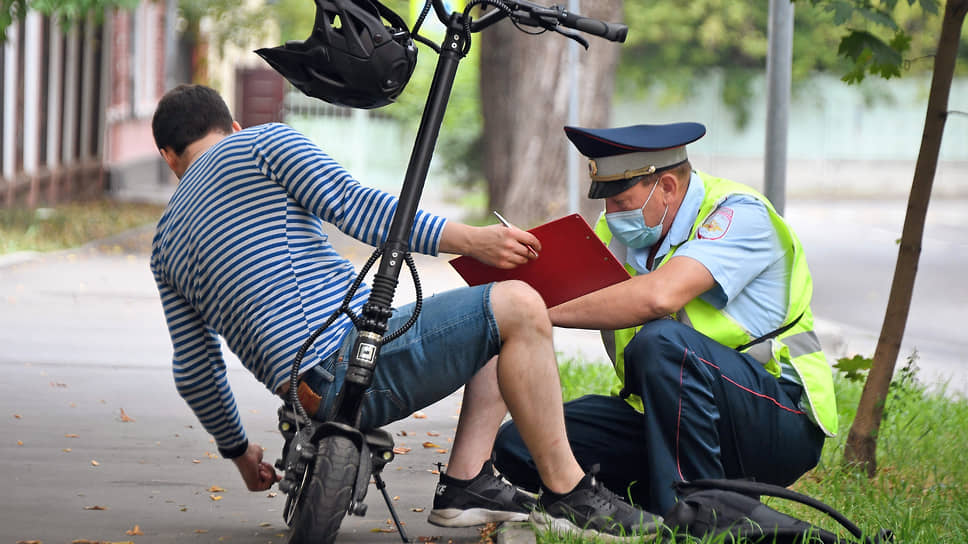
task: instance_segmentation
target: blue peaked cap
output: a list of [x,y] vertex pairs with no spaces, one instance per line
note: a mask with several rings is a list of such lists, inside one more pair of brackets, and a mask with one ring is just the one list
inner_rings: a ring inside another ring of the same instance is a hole
[[693,142],[705,135],[706,129],[701,123],[684,122],[661,125],[639,125],[602,129],[591,129],[569,126],[564,127],[567,136],[580,152],[588,158],[596,158],[638,151],[652,151],[680,147]]
[[592,129],[569,126],[564,127],[566,135],[579,151],[589,159],[589,169],[592,182],[589,192],[589,198],[606,198],[620,193],[634,185],[641,176],[671,168],[684,162],[687,158],[684,146],[705,136],[706,129],[702,124],[690,122],[660,125],[636,125],[616,128]]

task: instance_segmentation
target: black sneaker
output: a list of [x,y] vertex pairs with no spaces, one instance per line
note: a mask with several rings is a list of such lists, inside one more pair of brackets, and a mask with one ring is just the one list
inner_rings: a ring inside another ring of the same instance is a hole
[[531,513],[531,521],[541,530],[547,530],[557,534],[579,535],[583,538],[600,538],[604,540],[616,540],[633,539],[657,533],[662,522],[661,517],[635,507],[624,501],[598,481],[593,470],[582,479],[573,491],[565,495],[557,495],[544,491],[539,498],[539,506]]
[[512,485],[497,473],[491,462],[487,461],[478,475],[470,480],[459,480],[442,473],[436,489],[432,510],[427,520],[432,524],[444,527],[467,527],[494,522],[515,521],[526,521],[537,503],[534,496]]

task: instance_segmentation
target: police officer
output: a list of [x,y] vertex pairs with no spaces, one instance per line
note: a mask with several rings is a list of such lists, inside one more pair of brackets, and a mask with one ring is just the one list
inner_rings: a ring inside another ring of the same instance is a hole
[[[565,404],[566,427],[571,446],[583,467],[600,466],[598,476],[606,486],[651,511],[665,513],[677,500],[672,482],[705,478],[747,478],[787,486],[817,464],[825,436],[834,436],[838,425],[831,371],[814,332],[810,301],[813,286],[800,241],[766,198],[750,187],[693,170],[684,147],[705,135],[705,126],[694,122],[665,125],[639,125],[608,129],[564,128],[568,138],[589,161],[591,183],[588,198],[604,200],[604,212],[594,229],[634,277],[626,281],[549,309],[555,326],[600,329],[622,388],[612,396],[589,395]],[[501,427],[494,452],[499,469],[514,483],[535,489],[538,475],[512,421]]]

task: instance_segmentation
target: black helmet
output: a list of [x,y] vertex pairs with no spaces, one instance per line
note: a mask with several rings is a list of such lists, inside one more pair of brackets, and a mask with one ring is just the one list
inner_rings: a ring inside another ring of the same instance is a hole
[[[282,46],[260,49],[256,52],[303,93],[337,105],[368,109],[382,107],[394,101],[406,85],[415,67],[417,50],[411,39],[406,23],[395,13],[378,2],[369,0],[316,0],[316,15],[313,32],[305,41],[291,41]],[[390,27],[383,23],[383,18],[390,22]]]

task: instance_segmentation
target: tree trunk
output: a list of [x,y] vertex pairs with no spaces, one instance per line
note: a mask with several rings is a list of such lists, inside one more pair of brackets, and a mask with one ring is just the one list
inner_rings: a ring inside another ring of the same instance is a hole
[[876,472],[876,439],[908,316],[921,248],[925,220],[947,115],[948,101],[963,22],[968,11],[968,0],[949,0],[946,5],[939,42],[936,54],[923,134],[907,208],[895,272],[883,325],[874,356],[872,368],[864,387],[855,418],[848,435],[844,457],[845,463],[858,465],[865,469],[871,478]]
[[[562,127],[566,124],[570,85],[568,80],[567,51],[571,42],[563,36],[549,32],[539,36],[524,34],[506,20],[481,33],[481,99],[483,115],[484,170],[488,183],[489,206],[522,228],[528,228],[546,220],[562,216],[569,211],[566,173],[567,153],[577,153],[565,137]],[[590,44],[589,50],[579,49],[579,126],[604,127],[608,124],[620,45],[596,37],[585,35]],[[619,23],[622,18],[622,0],[581,1],[581,15]],[[582,174],[580,183],[582,214],[591,222],[601,210],[601,203],[590,201],[584,196],[587,189],[588,177]]]

